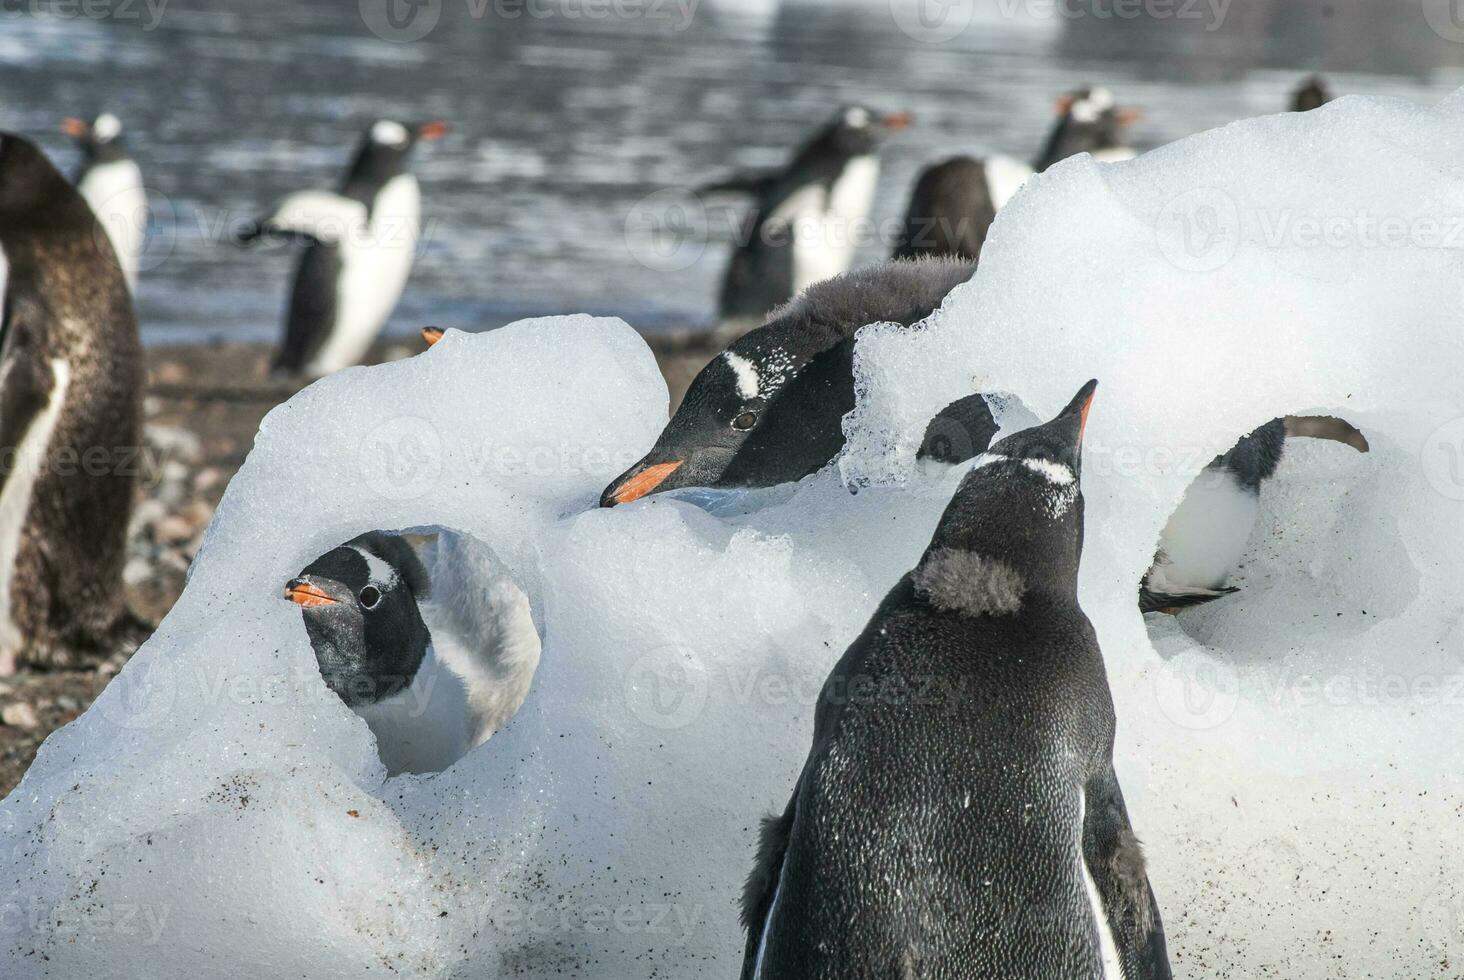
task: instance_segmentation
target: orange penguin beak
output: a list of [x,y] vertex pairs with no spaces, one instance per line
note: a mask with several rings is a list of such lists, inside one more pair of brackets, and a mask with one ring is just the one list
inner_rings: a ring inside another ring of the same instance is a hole
[[418,130],[418,139],[426,141],[434,141],[441,138],[446,135],[448,131],[448,127],[446,123],[439,120],[435,120],[421,125]]
[[442,339],[445,334],[445,330],[443,328],[432,326],[422,328],[421,333],[422,338],[429,348],[435,345]]
[[891,130],[898,130],[906,128],[913,124],[914,120],[913,114],[908,111],[901,111],[887,115],[882,119],[882,123],[885,128]]
[[606,499],[602,500],[602,506],[610,506],[627,503],[637,500],[651,493],[658,487],[677,469],[684,464],[684,459],[652,465],[636,473],[617,487],[613,494],[607,494]]
[[333,598],[315,586],[301,579],[295,579],[288,583],[284,594],[286,598],[302,607],[315,607],[336,604],[337,600]]
[[1085,435],[1086,427],[1088,422],[1089,416],[1096,394],[1096,386],[1082,406],[1080,414],[1080,428],[1078,440],[1078,444],[1081,449]]
[[79,139],[83,137],[88,133],[90,128],[88,124],[80,118],[74,117],[67,117],[61,121],[61,128],[64,133],[71,137]]
[[1124,107],[1117,110],[1117,119],[1121,125],[1128,126],[1134,125],[1144,119],[1146,114],[1144,109],[1137,107]]

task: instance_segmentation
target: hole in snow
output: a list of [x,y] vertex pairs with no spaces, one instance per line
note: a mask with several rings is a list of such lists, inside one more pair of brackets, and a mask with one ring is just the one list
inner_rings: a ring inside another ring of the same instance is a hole
[[441,772],[502,728],[516,713],[529,689],[542,646],[526,595],[490,547],[467,534],[430,528],[426,533],[367,532],[316,558],[285,586],[287,595],[297,603],[325,684],[368,724],[388,775]]
[[[1282,434],[1281,420],[1240,440],[1236,448],[1207,467],[1193,483],[1161,535],[1156,563],[1145,578],[1150,604],[1179,606],[1228,588],[1236,591],[1178,610],[1177,626],[1196,643],[1225,652],[1230,661],[1268,662],[1315,650],[1324,658],[1328,637],[1356,636],[1403,612],[1417,594],[1419,577],[1388,511],[1390,475],[1414,463],[1391,442],[1369,444],[1360,431],[1330,415],[1289,416]],[[1266,452],[1271,442],[1282,451],[1273,473],[1266,477]],[[1168,631],[1164,616],[1150,618],[1151,633]],[[1262,475],[1255,493],[1246,488],[1257,474]]]

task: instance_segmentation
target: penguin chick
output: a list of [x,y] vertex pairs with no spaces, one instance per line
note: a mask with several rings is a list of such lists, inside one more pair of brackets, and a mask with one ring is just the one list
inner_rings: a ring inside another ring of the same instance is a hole
[[1040,154],[1030,166],[1006,156],[976,157],[958,156],[928,167],[918,178],[908,207],[904,230],[892,256],[896,258],[911,258],[920,255],[946,255],[977,261],[995,215],[1034,173],[1040,173],[1064,159],[1086,151],[1102,161],[1124,160],[1135,155],[1127,143],[1127,129],[1143,116],[1139,109],[1119,107],[1107,88],[1087,88],[1061,96],[1056,103],[1058,117]]
[[816,472],[836,457],[846,443],[840,421],[854,406],[853,350],[858,329],[881,321],[910,326],[937,310],[950,290],[969,279],[975,267],[966,262],[940,259],[889,263],[817,284],[771,315],[766,324],[742,336],[708,364],[692,382],[680,406],[648,454],[609,485],[601,497],[601,507],[627,503],[654,492],[686,487],[755,488],[795,481]]
[[831,673],[816,708],[812,747],[784,814],[767,820],[741,909],[748,932],[742,980],[848,980],[852,978],[1104,978],[1108,980],[1166,980],[1171,976],[1162,923],[1113,768],[1114,710],[1096,634],[1076,599],[1082,543],[1081,439],[1096,383],[1090,382],[1053,421],[1003,438],[978,460],[950,502],[919,564],[896,584]]
[[0,133],[0,400],[0,444],[9,463],[0,473],[0,659],[41,667],[88,668],[133,651],[152,630],[127,609],[122,574],[126,558],[126,534],[138,482],[139,464],[125,449],[141,446],[143,361],[133,305],[117,258],[90,206],[32,142],[14,134]]
[[105,229],[130,289],[135,292],[138,273],[145,242],[147,218],[147,200],[140,169],[127,153],[121,120],[111,113],[102,113],[91,124],[73,116],[63,120],[62,130],[76,141],[84,160],[74,182]]
[[810,285],[847,271],[861,232],[870,219],[879,172],[876,148],[885,136],[912,123],[910,113],[881,114],[866,106],[850,105],[839,108],[782,171],[753,178],[740,178],[702,189],[706,191],[741,191],[755,194],[754,206],[745,220],[720,293],[720,316],[730,323],[756,323]]

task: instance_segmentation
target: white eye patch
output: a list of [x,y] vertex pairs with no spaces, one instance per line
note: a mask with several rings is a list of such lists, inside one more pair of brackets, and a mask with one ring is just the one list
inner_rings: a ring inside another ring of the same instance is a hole
[[402,124],[389,120],[381,120],[374,125],[371,132],[371,137],[374,142],[395,146],[400,146],[408,143],[408,132]]
[[757,367],[750,361],[732,351],[728,351],[723,354],[725,360],[736,376],[738,393],[745,400],[750,400],[758,397],[760,390],[760,379]]
[[368,550],[358,546],[351,546],[355,551],[363,557],[367,564],[370,575],[370,584],[385,592],[395,588],[399,580],[398,574],[393,566]]
[[1076,478],[1072,469],[1065,464],[1049,460],[1039,459],[1023,459],[1023,464],[1029,469],[1041,475],[1050,483],[1056,486],[1067,486],[1073,484]]
[[844,122],[847,127],[863,129],[868,126],[870,122],[870,115],[868,111],[861,107],[853,107],[846,111],[844,115]]
[[110,113],[104,113],[96,118],[92,127],[92,135],[98,142],[109,142],[121,134],[122,126],[120,120],[114,115]]
[[1116,102],[1110,90],[1100,87],[1090,90],[1087,96],[1074,102],[1070,110],[1070,117],[1076,121],[1090,124],[1096,122],[1103,113],[1113,108]]

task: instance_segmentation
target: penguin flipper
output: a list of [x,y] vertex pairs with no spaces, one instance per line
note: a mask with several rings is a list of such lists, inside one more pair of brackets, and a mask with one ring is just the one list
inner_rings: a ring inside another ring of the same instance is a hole
[[700,194],[745,194],[760,198],[771,189],[778,176],[776,172],[751,172],[736,174],[723,180],[712,182],[698,187],[696,192]]
[[287,313],[283,338],[272,365],[272,372],[289,376],[300,374],[325,343],[334,324],[337,313],[337,295],[336,284],[343,268],[338,246],[318,241],[306,248],[298,266]]
[[760,827],[758,848],[754,867],[745,883],[741,901],[741,921],[748,934],[741,980],[751,980],[754,973],[770,907],[776,894],[794,822],[798,793],[796,789],[782,816],[769,815],[764,818]]
[[301,237],[320,242],[338,244],[351,235],[360,233],[368,223],[368,209],[361,201],[328,191],[315,190],[299,192],[288,196],[277,205],[273,213],[261,223],[264,231],[275,234]]
[[1104,775],[1092,781],[1086,789],[1083,834],[1083,856],[1089,872],[1102,899],[1108,927],[1113,938],[1126,980],[1173,980],[1158,905],[1147,878],[1143,849],[1132,829],[1118,782],[1110,765]]

